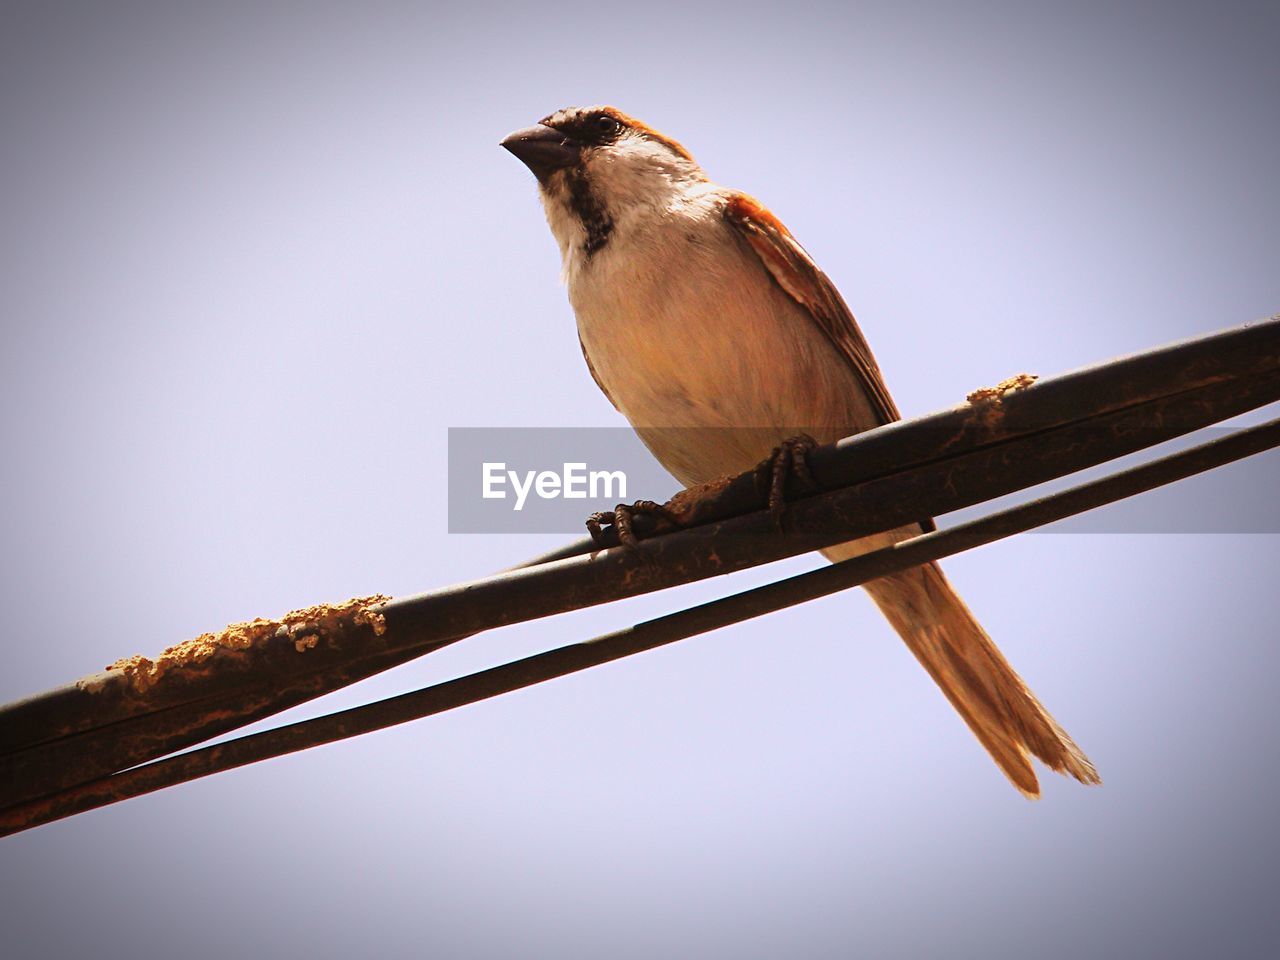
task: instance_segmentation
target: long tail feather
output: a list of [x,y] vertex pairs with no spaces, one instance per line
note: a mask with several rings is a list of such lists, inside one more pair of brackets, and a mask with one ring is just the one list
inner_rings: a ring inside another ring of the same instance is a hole
[[1092,763],[1031,692],[969,610],[935,562],[866,584],[867,590],[911,650],[1015,787],[1031,799],[1039,796],[1039,785],[1027,754],[1033,754],[1053,770],[1067,774],[1088,785],[1102,782]]

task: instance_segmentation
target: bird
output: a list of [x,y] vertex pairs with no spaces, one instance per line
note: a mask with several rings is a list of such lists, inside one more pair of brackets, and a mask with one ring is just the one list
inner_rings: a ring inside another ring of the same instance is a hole
[[[550,231],[561,253],[562,275],[576,320],[580,346],[592,378],[661,464],[687,488],[748,470],[760,462],[762,436],[774,444],[792,443],[799,424],[812,442],[827,443],[901,418],[858,323],[836,287],[779,219],[753,196],[712,182],[684,145],[613,106],[566,107],[508,135],[500,144],[533,172]],[[967,607],[935,561],[864,584],[864,588],[1006,777],[1026,798],[1038,798],[1041,789],[1029,756],[1087,785],[1101,782],[1094,765],[1037,699]],[[823,550],[835,562],[920,534],[922,525],[911,524]]]

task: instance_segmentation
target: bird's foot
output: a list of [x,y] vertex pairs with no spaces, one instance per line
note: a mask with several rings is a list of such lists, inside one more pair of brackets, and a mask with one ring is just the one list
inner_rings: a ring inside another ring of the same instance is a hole
[[756,485],[762,495],[767,494],[767,505],[775,527],[781,533],[783,529],[783,515],[786,507],[788,491],[812,493],[819,489],[808,465],[807,459],[809,452],[819,446],[818,441],[806,434],[799,434],[784,440],[757,467],[755,473]]
[[591,515],[585,522],[592,539],[598,546],[602,546],[602,526],[613,526],[617,533],[619,543],[629,548],[633,548],[639,543],[633,527],[634,518],[644,515],[652,517],[656,521],[654,533],[665,532],[678,526],[680,522],[675,512],[666,505],[648,500],[639,500],[631,504],[618,504],[613,511],[598,512]]

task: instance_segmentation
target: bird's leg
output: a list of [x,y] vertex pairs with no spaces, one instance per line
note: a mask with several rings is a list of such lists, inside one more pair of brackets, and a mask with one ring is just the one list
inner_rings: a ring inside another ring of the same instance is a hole
[[675,512],[666,505],[648,500],[639,500],[630,505],[618,504],[614,510],[594,513],[586,519],[586,525],[594,542],[601,546],[602,525],[612,525],[617,532],[619,542],[626,547],[635,547],[638,541],[633,528],[634,517],[641,515],[648,515],[656,519],[656,528],[654,532],[661,532],[679,525],[680,521]]
[[797,492],[813,492],[819,488],[809,468],[807,460],[808,453],[819,445],[815,439],[805,433],[784,440],[756,467],[755,476],[757,488],[763,494],[767,494],[767,505],[776,529],[781,532],[788,487],[793,481],[797,484]]

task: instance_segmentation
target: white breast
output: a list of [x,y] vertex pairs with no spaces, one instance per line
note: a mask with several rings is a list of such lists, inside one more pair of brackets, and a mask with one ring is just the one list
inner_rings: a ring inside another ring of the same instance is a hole
[[692,201],[641,222],[621,223],[605,248],[588,258],[571,249],[565,263],[565,277],[585,352],[605,389],[662,464],[686,485],[751,468],[781,439],[804,431],[824,442],[873,426],[877,422],[855,373],[803,309],[775,284],[753,252],[722,217],[723,197],[711,191]]

